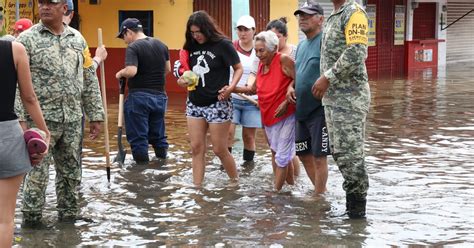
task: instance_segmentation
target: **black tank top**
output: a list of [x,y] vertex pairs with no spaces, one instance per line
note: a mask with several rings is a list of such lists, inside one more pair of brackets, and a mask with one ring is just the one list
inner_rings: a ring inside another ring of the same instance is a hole
[[14,111],[15,94],[17,82],[17,74],[13,59],[12,44],[10,41],[6,41],[0,40],[0,100],[0,121],[5,121],[17,119],[17,117]]

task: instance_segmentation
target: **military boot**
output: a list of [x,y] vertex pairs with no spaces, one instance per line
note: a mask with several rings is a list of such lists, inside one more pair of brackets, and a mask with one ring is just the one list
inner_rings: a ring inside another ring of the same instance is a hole
[[363,195],[354,193],[352,194],[347,194],[346,197],[346,212],[351,219],[356,219],[365,218],[366,214],[366,199]]
[[23,218],[21,226],[24,228],[41,228],[45,225],[44,224],[42,221],[42,215],[41,213],[31,212],[23,212]]

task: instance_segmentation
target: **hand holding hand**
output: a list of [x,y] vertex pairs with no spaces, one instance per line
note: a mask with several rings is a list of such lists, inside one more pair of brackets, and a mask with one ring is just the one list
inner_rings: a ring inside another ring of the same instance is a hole
[[231,92],[232,94],[233,88],[228,85],[227,85],[220,89],[219,91],[218,100],[220,101],[229,99]]

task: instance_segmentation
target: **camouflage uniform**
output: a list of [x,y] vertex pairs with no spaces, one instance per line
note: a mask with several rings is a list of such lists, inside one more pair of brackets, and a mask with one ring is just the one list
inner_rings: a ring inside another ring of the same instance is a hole
[[[86,42],[81,34],[76,30],[65,25],[63,34],[56,36],[49,29],[40,23],[20,34],[17,41],[24,45],[29,55],[33,85],[45,119],[51,134],[50,152],[40,165],[32,170],[26,177],[23,195],[23,205],[22,210],[25,221],[36,221],[40,219],[45,201],[45,193],[49,177],[49,165],[51,161],[51,157],[54,158],[56,173],[56,181],[57,207],[60,217],[73,217],[78,213],[77,195],[76,188],[81,178],[80,157],[82,134],[81,121],[84,110],[90,121],[104,121],[104,114],[98,82]],[[20,119],[28,119],[28,124],[32,125],[31,119],[20,115]]]
[[346,192],[347,207],[350,215],[351,202],[363,202],[363,211],[365,216],[365,205],[367,192],[369,184],[364,158],[365,124],[370,102],[370,91],[365,63],[367,55],[367,16],[363,9],[352,0],[347,0],[338,10],[333,12],[325,24],[321,52],[321,71],[329,81],[329,87],[322,100],[326,113],[326,119],[333,156],[344,178],[343,188]]

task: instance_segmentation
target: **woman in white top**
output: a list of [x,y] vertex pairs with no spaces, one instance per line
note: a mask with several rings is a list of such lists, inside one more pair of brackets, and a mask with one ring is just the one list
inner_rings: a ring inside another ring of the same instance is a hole
[[[259,109],[256,104],[257,99],[256,95],[249,96],[233,93],[232,95],[233,113],[232,124],[229,131],[228,142],[229,151],[232,151],[234,140],[236,125],[242,125],[242,137],[244,146],[243,153],[243,158],[245,162],[253,161],[255,153],[256,147],[255,143],[256,129],[262,127],[261,114]],[[253,44],[253,40],[255,33],[255,21],[253,17],[247,15],[239,18],[236,25],[237,33],[239,39],[234,41],[233,44],[238,54],[244,70],[242,77],[238,83],[237,88],[246,86],[249,76],[253,69],[253,62],[257,59]]]

